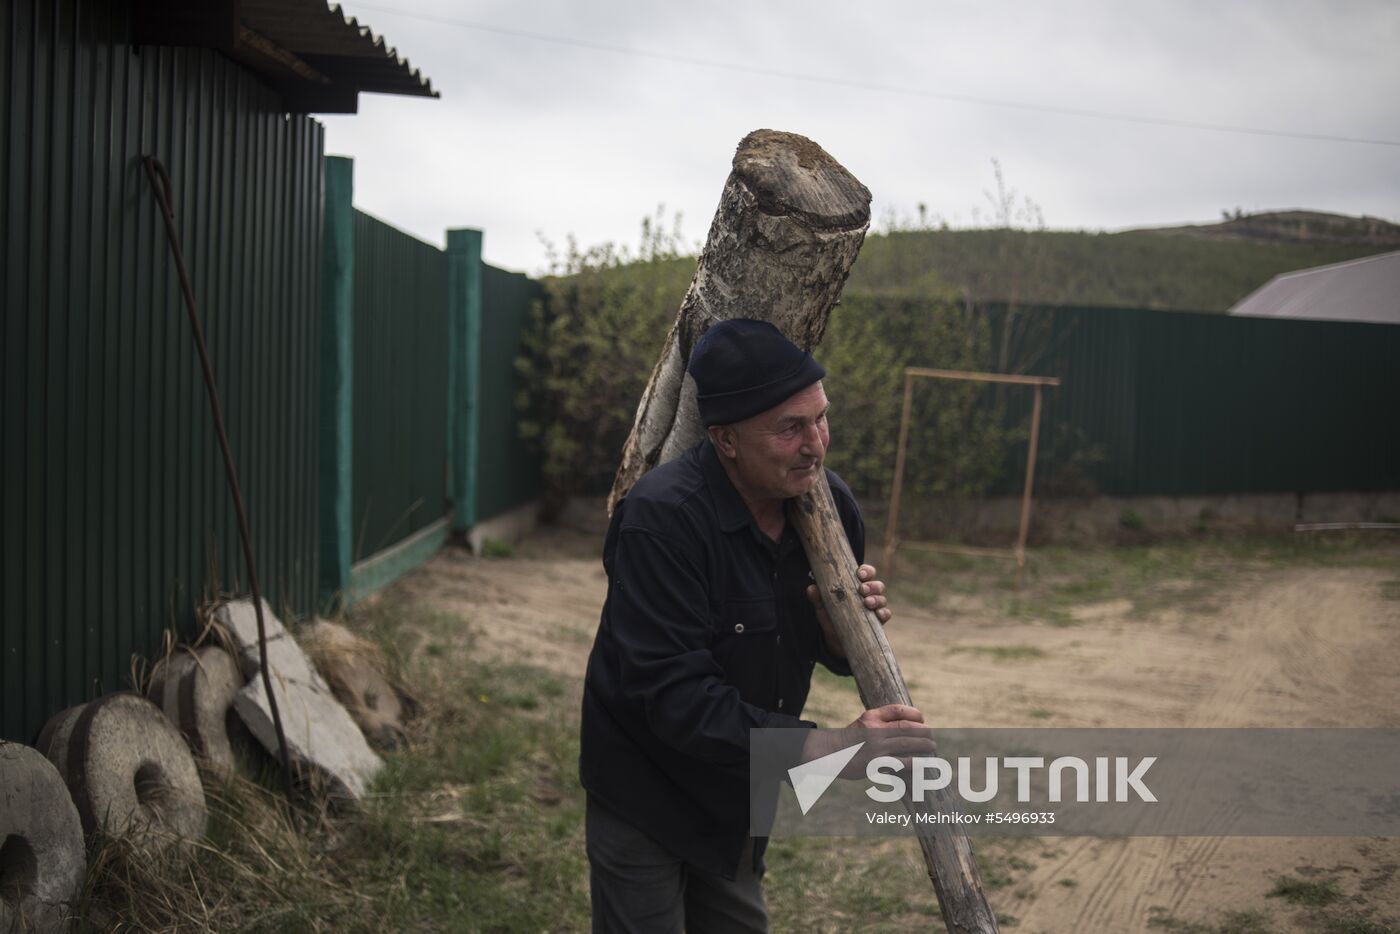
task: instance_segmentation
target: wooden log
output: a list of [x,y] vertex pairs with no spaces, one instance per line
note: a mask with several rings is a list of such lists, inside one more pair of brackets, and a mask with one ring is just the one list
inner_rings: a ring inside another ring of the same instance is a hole
[[[798,346],[810,351],[819,341],[869,225],[869,191],[814,142],[794,134],[759,129],[741,141],[694,278],[640,402],[608,503],[609,512],[644,472],[676,456],[703,437],[693,382],[684,372],[694,343],[717,320],[748,318],[770,321]],[[802,540],[830,616],[846,648],[861,697],[867,708],[912,701],[876,615],[866,610],[859,596],[858,568],[823,475],[812,491],[794,501],[789,513]],[[919,840],[947,929],[954,934],[985,934],[998,928],[986,900],[969,840],[954,826],[922,834]]]
[[870,191],[818,145],[797,134],[758,129],[741,140],[693,279],[658,362],[643,393],[608,503],[609,512],[642,474],[694,445],[704,434],[696,406],[694,381],[684,372],[694,344],[715,321],[745,317],[771,322],[800,347],[809,351],[817,345],[864,238],[870,217]]
[[[791,501],[788,513],[801,538],[827,613],[840,636],[864,706],[868,709],[891,704],[913,705],[893,651],[875,613],[864,606],[855,560],[824,474],[810,492]],[[955,934],[998,931],[995,917],[987,902],[969,839],[954,824],[939,829],[922,831],[918,836],[928,874],[937,895],[947,931]],[[944,790],[933,792],[932,805],[934,812],[955,810]]]

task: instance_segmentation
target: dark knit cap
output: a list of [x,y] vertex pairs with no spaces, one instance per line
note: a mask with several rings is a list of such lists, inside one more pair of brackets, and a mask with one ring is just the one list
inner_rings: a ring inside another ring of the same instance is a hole
[[716,323],[697,342],[690,357],[688,370],[696,382],[699,412],[704,426],[733,424],[772,408],[825,376],[825,370],[813,357],[790,342],[771,323],[749,319],[735,319]]

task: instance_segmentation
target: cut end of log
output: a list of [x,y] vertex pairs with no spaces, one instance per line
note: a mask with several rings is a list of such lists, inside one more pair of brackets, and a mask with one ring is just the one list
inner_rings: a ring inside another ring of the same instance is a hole
[[694,276],[660,359],[644,390],[609,498],[609,513],[642,475],[699,442],[706,435],[696,407],[694,382],[686,377],[688,359],[696,341],[717,320],[752,318],[773,323],[797,346],[808,351],[818,344],[868,227],[871,197],[868,189],[813,141],[797,134],[759,129],[741,140]]
[[756,197],[760,211],[773,216],[790,216],[817,231],[840,231],[864,227],[869,224],[871,195],[868,189],[814,141],[797,134],[765,129],[752,132],[740,142],[733,161],[733,172]]

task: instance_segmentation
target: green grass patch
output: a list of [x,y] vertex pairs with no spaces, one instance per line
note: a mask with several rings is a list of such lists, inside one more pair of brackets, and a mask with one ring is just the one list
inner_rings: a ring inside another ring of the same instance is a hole
[[1341,899],[1342,895],[1335,880],[1306,880],[1289,877],[1279,877],[1276,881],[1274,887],[1267,893],[1267,897],[1276,897],[1281,898],[1293,904],[1314,907],[1320,907],[1329,905]]
[[1145,529],[1147,524],[1145,518],[1139,513],[1131,509],[1126,509],[1120,512],[1119,521],[1119,525],[1124,529],[1131,531],[1141,531]]
[[1017,661],[1043,658],[1046,653],[1038,647],[1023,645],[1014,645],[1010,646],[954,646],[949,649],[949,654],[967,653],[987,656],[996,661]]
[[1268,934],[1272,929],[1267,913],[1259,911],[1227,911],[1220,914],[1218,920],[1213,923],[1189,921],[1167,914],[1165,909],[1157,907],[1150,909],[1147,925],[1151,929],[1178,934]]
[[975,852],[984,887],[989,891],[995,891],[1014,888],[1036,865],[1026,858],[1037,842],[1029,838],[984,838],[976,841]]
[[813,687],[821,685],[848,693],[855,696],[859,696],[859,691],[856,685],[854,678],[835,674],[819,664],[814,668],[812,680]]
[[1343,917],[1326,919],[1321,930],[1325,934],[1396,934],[1397,928],[1393,925],[1377,921],[1357,915],[1348,915]]
[[1216,928],[1219,934],[1267,934],[1271,931],[1268,915],[1261,911],[1229,911],[1224,913]]
[[1086,601],[1101,599],[1111,595],[1114,582],[1106,575],[1094,575],[1051,585],[1050,590],[1054,597],[1067,600]]
[[[1014,569],[1006,563],[932,552],[902,552],[897,572],[890,579],[892,599],[897,607],[903,602],[935,608],[942,595],[954,593],[987,596],[1003,618],[1056,626],[1086,625],[1074,614],[1079,607],[1118,600],[1130,602],[1129,618],[1143,618],[1166,609],[1196,613],[1213,611],[1228,589],[1268,571],[1298,567],[1357,567],[1393,569],[1397,554],[1394,545],[1345,533],[1334,536],[1272,535],[1187,539],[1119,546],[1048,546],[1033,550],[1023,583],[1017,588]],[[1387,581],[1381,593],[1388,599],[1400,599],[1400,581]]]
[[505,559],[514,557],[515,549],[510,542],[491,538],[487,538],[482,541],[481,552],[481,557],[492,559]]
[[1178,934],[1214,934],[1214,929],[1203,923],[1187,921],[1175,917],[1165,913],[1165,909],[1154,908],[1149,911],[1148,928]]
[[940,915],[933,889],[926,884],[926,872],[917,842],[911,839],[831,838],[771,838],[765,858],[768,868],[764,882],[772,931],[799,931],[856,930],[878,932],[929,931]]

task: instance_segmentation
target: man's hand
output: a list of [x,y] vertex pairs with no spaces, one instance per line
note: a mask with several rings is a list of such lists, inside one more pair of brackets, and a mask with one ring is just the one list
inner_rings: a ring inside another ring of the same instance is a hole
[[[930,731],[924,724],[923,713],[914,707],[898,703],[866,710],[842,731],[813,731],[804,745],[802,761],[809,761],[848,747],[856,742],[864,741],[865,745],[842,771],[840,777],[850,779],[862,777],[869,761],[880,756],[893,756],[907,762],[913,756],[933,756],[937,750]],[[882,734],[856,733],[847,731],[885,730]]]
[[[859,567],[857,573],[861,582],[860,591],[864,605],[868,609],[873,611],[882,625],[888,623],[892,616],[892,612],[887,605],[885,594],[885,586],[882,581],[876,579],[877,571],[873,565],[864,564]],[[844,646],[831,621],[816,586],[810,584],[806,590],[806,596],[813,605],[828,648],[838,657],[845,657]]]
[[900,704],[892,704],[866,710],[857,718],[849,724],[848,729],[924,729],[924,717],[921,711],[912,706]]

